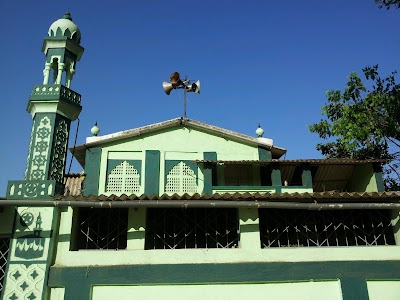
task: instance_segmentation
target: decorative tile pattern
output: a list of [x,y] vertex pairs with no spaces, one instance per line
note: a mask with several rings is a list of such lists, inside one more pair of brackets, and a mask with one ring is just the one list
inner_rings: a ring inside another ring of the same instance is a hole
[[7,280],[7,284],[4,291],[4,299],[27,299],[31,300],[36,299],[40,299],[43,292],[43,288],[45,273],[46,264],[34,264],[27,266],[23,264],[10,264],[8,274]]

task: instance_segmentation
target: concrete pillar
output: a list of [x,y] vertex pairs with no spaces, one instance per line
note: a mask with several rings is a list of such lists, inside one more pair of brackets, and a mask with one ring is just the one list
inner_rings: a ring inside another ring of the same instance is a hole
[[56,82],[56,84],[61,84],[62,77],[62,73],[64,69],[65,64],[63,63],[59,63],[58,66],[58,72]]
[[243,249],[247,249],[251,250],[258,249],[261,247],[259,227],[258,208],[239,208],[239,218],[240,236],[240,240],[239,247]]
[[127,245],[127,249],[130,250],[134,249],[135,250],[145,250],[145,237],[146,215],[146,208],[130,208],[128,216],[128,222]]
[[45,66],[45,70],[44,68],[43,72],[44,77],[43,84],[48,84],[49,80],[51,65],[51,64],[46,62]]

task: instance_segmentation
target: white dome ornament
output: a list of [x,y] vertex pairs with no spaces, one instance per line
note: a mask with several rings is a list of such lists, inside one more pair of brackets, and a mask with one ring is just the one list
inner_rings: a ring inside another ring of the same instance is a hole
[[99,127],[97,126],[97,122],[95,122],[95,125],[91,128],[91,132],[93,136],[98,136],[98,135],[100,131]]
[[258,127],[255,132],[256,133],[258,137],[262,137],[264,133],[264,131],[261,127],[259,122]]
[[59,36],[65,36],[71,39],[77,43],[78,44],[80,44],[81,37],[81,33],[78,27],[72,20],[72,18],[69,12],[66,12],[64,16],[53,23],[50,27],[48,31],[48,36],[52,37]]

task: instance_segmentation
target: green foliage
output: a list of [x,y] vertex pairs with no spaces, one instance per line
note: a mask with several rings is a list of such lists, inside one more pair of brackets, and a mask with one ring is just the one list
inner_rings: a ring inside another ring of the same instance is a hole
[[380,8],[386,7],[388,9],[392,7],[399,9],[400,9],[400,0],[375,0],[375,2],[378,6]]
[[396,71],[382,80],[378,73],[378,65],[371,67],[367,67],[363,69],[364,76],[368,84],[366,87],[357,73],[351,73],[348,79],[347,86],[343,92],[339,90],[327,92],[327,104],[322,107],[322,113],[327,119],[321,119],[320,122],[309,126],[310,131],[315,133],[328,142],[318,144],[316,149],[329,158],[378,159],[389,159],[390,163],[385,167],[385,178],[386,188],[399,190],[400,184],[400,178],[398,170],[400,154],[400,85],[395,82]]

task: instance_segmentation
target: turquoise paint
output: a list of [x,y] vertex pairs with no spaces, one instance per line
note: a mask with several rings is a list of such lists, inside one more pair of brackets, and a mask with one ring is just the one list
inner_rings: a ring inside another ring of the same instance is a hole
[[[67,96],[62,93],[61,90],[62,84],[41,84],[39,85],[35,85],[33,89],[28,104],[27,111],[32,104],[33,103],[38,102],[42,103],[47,101],[52,103],[55,101],[62,101],[66,103],[74,108],[80,112],[83,108],[79,104],[75,102],[70,100]],[[66,90],[77,98],[81,99],[81,95],[72,90],[68,88],[64,87]],[[41,93],[40,91],[44,88],[46,88],[46,93]],[[53,91],[49,92],[48,88],[52,87]],[[58,87],[58,91],[54,90]],[[35,90],[39,89],[39,93]]]
[[313,187],[312,180],[311,168],[309,164],[304,164],[301,166],[302,172],[302,176],[301,174],[302,179],[302,183],[303,187],[310,188],[312,188]]
[[272,160],[272,158],[271,151],[263,147],[259,146],[258,147],[259,160]]
[[[60,165],[62,165],[62,171],[61,173],[63,177],[65,173],[65,168],[67,157],[67,153],[68,141],[65,145],[64,152],[65,154],[61,157],[60,158],[59,153],[56,152],[56,148],[55,145],[51,144],[51,154],[49,162],[49,164],[56,160],[60,160]],[[67,142],[69,138],[71,120],[59,114],[55,114],[55,120],[54,129],[58,128],[59,124],[63,121],[64,121],[67,127],[66,129],[67,133]],[[47,178],[56,180],[56,178],[52,177],[51,174],[51,170],[49,170],[48,173]],[[56,130],[53,130],[53,134],[52,139],[55,139],[57,134]]]
[[145,150],[145,182],[144,193],[147,195],[159,195],[160,170],[160,151],[156,150]]
[[[271,170],[271,166],[259,166],[260,177],[260,181],[261,185],[265,186],[272,185]],[[258,149],[259,156],[259,160],[272,160],[272,158],[271,151],[259,146]]]
[[[213,192],[213,185],[217,185],[217,174],[216,165],[214,164],[203,164],[204,185],[203,193],[201,194],[206,194],[211,195]],[[208,160],[215,161],[217,160],[217,153],[215,152],[204,152],[203,155],[204,160]]]
[[214,186],[214,189],[219,190],[228,190],[226,191],[233,190],[241,190],[245,191],[252,190],[273,190],[276,188],[272,186]]
[[141,265],[97,266],[67,267],[50,267],[49,287],[65,287],[65,300],[89,299],[91,287],[95,285],[120,285],[195,284],[238,283],[255,283],[304,281],[343,280],[342,286],[343,290],[343,299],[367,299],[366,280],[385,280],[389,278],[393,280],[400,280],[400,261],[361,261],[355,262],[338,261],[334,262],[268,263],[209,264]]
[[52,48],[48,49],[47,53],[45,53],[46,55],[46,62],[48,63],[52,63],[52,58],[53,56],[57,56],[61,57],[61,61],[59,61],[59,63],[63,63],[65,61],[64,58],[66,50],[65,48]]
[[[272,164],[271,178],[272,186],[276,187],[274,188],[281,187],[282,185],[281,173],[280,168],[278,164]],[[278,192],[277,189],[276,191]]]
[[85,167],[85,172],[86,176],[84,182],[83,195],[87,196],[90,195],[98,195],[99,181],[100,168],[101,154],[101,148],[91,148],[86,150]]
[[382,192],[385,190],[384,179],[383,181],[382,171],[382,167],[380,163],[373,163],[374,176],[376,181],[377,190],[378,192]]
[[366,280],[362,277],[345,277],[340,279],[342,291],[343,300],[369,300],[367,284]]

